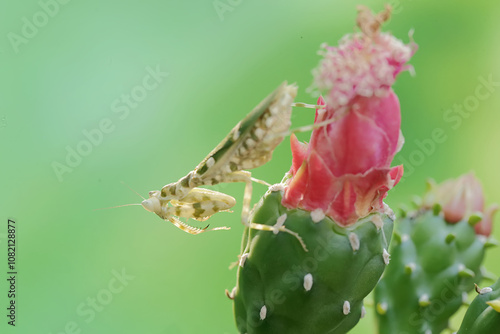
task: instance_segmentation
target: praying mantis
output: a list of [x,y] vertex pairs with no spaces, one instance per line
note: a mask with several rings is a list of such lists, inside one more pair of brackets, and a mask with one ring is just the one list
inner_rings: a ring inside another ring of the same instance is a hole
[[[246,169],[253,169],[266,163],[271,159],[273,151],[290,132],[292,105],[297,92],[297,85],[289,85],[285,81],[278,88],[255,107],[243,120],[239,122],[219,144],[206,156],[196,168],[177,181],[166,185],[162,189],[149,192],[149,198],[144,200],[141,204],[147,211],[155,213],[161,218],[169,221],[185,232],[196,235],[206,231],[230,229],[226,227],[218,227],[211,229],[194,227],[180,220],[181,217],[201,221],[205,221],[218,212],[229,211],[235,204],[235,199],[227,194],[199,187],[214,185],[221,183],[244,182],[245,186],[241,218],[244,225],[253,229],[277,232],[286,232],[296,237],[305,250],[305,245],[298,234],[288,229],[282,223],[272,226],[249,222],[249,218],[252,190],[252,182],[258,182],[269,186],[269,184],[251,177],[251,173]],[[294,131],[303,131],[327,124],[318,123],[311,126],[300,128]],[[295,106],[308,107],[317,107],[296,102]]]

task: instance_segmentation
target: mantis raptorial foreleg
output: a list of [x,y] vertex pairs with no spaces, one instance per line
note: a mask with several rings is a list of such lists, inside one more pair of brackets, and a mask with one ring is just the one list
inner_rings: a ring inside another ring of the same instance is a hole
[[193,188],[186,193],[183,197],[162,202],[159,198],[159,191],[154,191],[150,192],[150,197],[142,202],[143,207],[147,210],[155,213],[163,219],[172,222],[175,226],[184,231],[191,234],[199,234],[206,231],[215,230],[228,230],[228,227],[220,227],[208,230],[208,226],[203,229],[195,227],[181,221],[178,217],[191,218],[200,221],[208,220],[214,213],[227,211],[235,205],[235,199],[228,195],[208,189],[198,188]]
[[171,210],[174,215],[179,217],[190,218],[200,221],[204,221],[211,217],[214,213],[228,211],[236,204],[235,199],[231,196],[215,191],[202,188],[194,188],[185,196],[180,199],[174,199],[170,201],[170,203],[173,209]]
[[230,228],[226,227],[218,227],[210,229],[207,229],[208,225],[204,228],[202,229],[195,227],[192,226],[183,222],[174,216],[172,216],[168,218],[168,219],[173,225],[186,232],[194,235],[202,233],[202,232],[220,230],[227,230]]

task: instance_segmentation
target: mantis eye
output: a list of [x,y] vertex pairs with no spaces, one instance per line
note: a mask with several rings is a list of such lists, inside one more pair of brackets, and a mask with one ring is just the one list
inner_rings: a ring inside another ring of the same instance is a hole
[[161,211],[161,207],[159,199],[155,197],[153,197],[142,201],[141,205],[147,210],[147,211],[156,213]]

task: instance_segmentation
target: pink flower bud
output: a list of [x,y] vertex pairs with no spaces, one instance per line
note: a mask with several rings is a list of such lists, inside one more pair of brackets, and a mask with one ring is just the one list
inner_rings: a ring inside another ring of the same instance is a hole
[[325,105],[325,109],[317,109],[315,123],[332,120],[332,123],[314,130],[309,145],[298,143],[296,136],[291,137],[293,160],[291,171],[292,176],[286,188],[282,203],[289,208],[299,207],[310,211],[320,209],[342,226],[350,225],[372,212],[383,210],[383,199],[388,191],[399,181],[403,173],[403,166],[390,167],[393,158],[402,146],[403,138],[400,132],[401,119],[399,102],[391,87],[397,74],[408,67],[405,64],[414,52],[414,48],[405,45],[391,35],[379,33],[376,25],[371,24],[363,25],[364,20],[374,19],[363,12],[363,16],[357,17],[361,27],[371,27],[370,31],[348,36],[341,41],[339,47],[323,47],[323,58],[318,68],[314,71],[316,87],[325,92],[326,102],[320,97],[317,105]]
[[424,197],[423,204],[424,208],[430,208],[437,204],[441,206],[446,221],[451,224],[456,223],[464,219],[468,219],[471,214],[482,214],[482,220],[475,225],[476,233],[487,236],[491,235],[493,216],[498,209],[498,205],[491,205],[488,209],[484,210],[484,197],[481,185],[473,173],[467,173],[456,179],[450,179],[445,181],[438,185],[432,183],[430,189]]
[[475,230],[476,234],[485,236],[487,237],[491,235],[493,222],[493,218],[495,214],[499,209],[499,207],[497,204],[493,204],[484,211],[482,220],[477,224],[475,226]]

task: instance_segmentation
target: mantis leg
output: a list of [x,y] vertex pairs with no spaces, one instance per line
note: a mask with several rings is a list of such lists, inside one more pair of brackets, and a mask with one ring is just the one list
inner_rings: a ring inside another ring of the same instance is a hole
[[294,133],[311,131],[317,128],[319,128],[332,123],[336,121],[336,120],[337,119],[334,118],[330,119],[309,125],[304,126],[292,129],[288,131],[280,133],[275,135],[277,137],[286,137]]
[[[329,124],[334,122],[338,119],[335,117],[331,118],[333,119],[328,119],[320,122],[309,125],[291,129],[287,131],[275,134],[274,137],[286,137],[294,133],[311,131]],[[320,109],[325,108],[325,105],[315,105],[303,103],[298,102],[291,105],[294,107],[298,107],[314,109]]]
[[264,185],[268,187],[269,187],[272,185],[270,184],[265,181],[251,177],[251,179],[250,177],[251,181]]
[[300,107],[312,109],[317,109],[324,108],[324,105],[316,105],[305,103],[299,102],[295,102],[297,103],[292,103],[292,107]]
[[298,233],[292,231],[288,229],[282,224],[277,223],[276,225],[268,225],[250,222],[249,219],[251,205],[252,189],[252,180],[250,172],[246,171],[238,171],[227,175],[223,182],[245,182],[245,188],[242,209],[242,224],[251,229],[259,230],[264,231],[268,231],[272,232],[276,234],[280,232],[285,232],[294,236],[298,240],[305,251],[307,252],[307,248],[303,240]]

